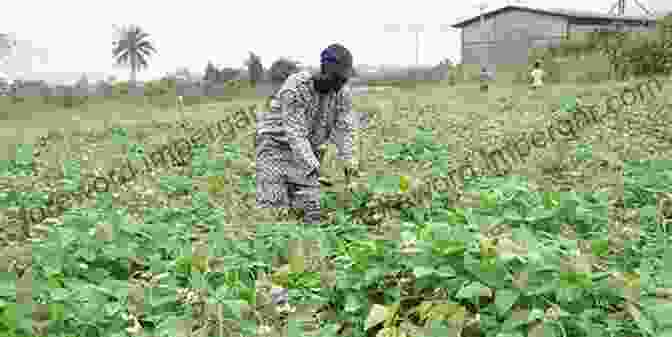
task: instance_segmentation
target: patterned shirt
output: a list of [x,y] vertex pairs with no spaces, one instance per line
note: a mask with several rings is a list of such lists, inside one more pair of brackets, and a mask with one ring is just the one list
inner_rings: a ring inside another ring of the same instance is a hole
[[299,166],[309,172],[319,167],[319,162],[315,155],[316,149],[321,145],[330,142],[336,144],[338,160],[352,161],[354,119],[352,111],[352,96],[350,90],[347,86],[337,92],[322,96],[314,89],[310,71],[302,71],[289,76],[270,103],[270,111],[262,113],[258,118],[257,133],[271,135],[276,141],[288,144],[293,154],[293,158]]

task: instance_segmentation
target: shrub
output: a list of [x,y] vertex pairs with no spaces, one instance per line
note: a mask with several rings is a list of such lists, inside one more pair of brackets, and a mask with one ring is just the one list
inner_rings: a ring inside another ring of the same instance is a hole
[[127,81],[122,81],[124,82],[120,82],[113,84],[113,96],[118,97],[122,95],[128,95],[129,91],[129,85]]
[[217,79],[218,75],[218,71],[212,63],[213,62],[208,62],[205,69],[203,78],[201,78],[205,81],[214,81]]
[[238,69],[228,68],[222,68],[218,73],[217,79],[216,82],[223,83],[234,79],[239,76],[240,72],[242,72]]
[[170,87],[160,81],[153,81],[145,83],[144,91],[144,95],[149,97],[160,96],[166,95],[170,93]]
[[299,63],[295,61],[290,60],[286,58],[280,58],[274,62],[271,66],[269,70],[270,76],[271,81],[276,83],[280,82],[284,82],[291,74],[296,73],[299,69]]
[[254,85],[258,82],[262,80],[264,72],[263,66],[260,57],[251,52],[250,53],[250,57],[245,63],[248,68],[249,78],[251,84]]

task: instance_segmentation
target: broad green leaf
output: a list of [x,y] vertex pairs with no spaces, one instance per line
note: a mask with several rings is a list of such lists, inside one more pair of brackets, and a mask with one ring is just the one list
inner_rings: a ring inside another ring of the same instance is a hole
[[51,296],[51,300],[58,302],[59,301],[64,301],[71,297],[69,296],[71,295],[69,290],[62,288],[55,288],[50,291]]
[[440,277],[445,278],[451,278],[457,276],[457,274],[455,270],[449,265],[442,265],[437,271],[437,273]]
[[490,289],[482,284],[477,282],[473,282],[459,290],[457,294],[456,293],[456,298],[463,299],[469,299],[484,296],[483,294],[490,291]]
[[126,128],[114,127],[116,128],[112,128],[112,139],[115,144],[120,145],[124,145],[128,144],[128,132]]
[[178,317],[173,314],[169,314],[158,324],[157,328],[160,337],[173,337],[182,336],[186,337],[187,335],[182,328],[182,320]]
[[550,209],[555,208],[560,205],[559,204],[559,199],[560,197],[558,192],[554,191],[544,191],[543,194],[543,204],[546,209]]
[[236,319],[241,319],[241,308],[243,305],[245,301],[241,300],[227,300],[220,302],[223,304],[224,308],[226,308],[228,313],[233,315]]
[[243,193],[255,193],[256,191],[256,180],[254,175],[248,175],[246,176],[242,176],[240,179],[240,191]]
[[78,249],[75,255],[82,258],[86,261],[90,263],[94,261],[95,260],[97,255],[95,250],[91,248],[87,247],[83,247],[79,249]]
[[593,154],[591,145],[587,144],[579,144],[576,149],[575,156],[577,160],[581,161],[585,161],[591,159],[592,159],[592,154]]
[[661,278],[663,282],[663,286],[668,288],[672,288],[672,242],[668,244],[667,243],[663,257],[663,268]]
[[50,303],[49,305],[50,319],[52,320],[61,321],[66,318],[65,317],[66,313],[66,308],[65,304],[61,303]]
[[17,277],[15,273],[5,272],[0,272],[0,297],[15,298],[16,294],[16,287]]
[[630,303],[626,303],[626,308],[637,324],[640,329],[648,334],[652,335],[654,332],[654,322],[649,319],[646,315],[643,315],[641,311],[635,306]]
[[344,308],[345,312],[350,312],[350,313],[358,311],[363,305],[362,301],[361,303],[361,298],[354,294],[349,294],[347,295]]
[[27,165],[32,163],[33,161],[33,146],[30,144],[20,144],[16,146],[16,163],[20,165]]
[[394,143],[386,143],[383,150],[384,152],[384,159],[387,160],[394,160],[399,159],[404,149],[404,144]]
[[516,302],[520,296],[520,292],[510,289],[502,289],[495,292],[495,305],[501,315],[502,315],[509,311]]
[[668,328],[672,329],[672,303],[667,303],[665,304],[661,304],[651,307],[647,308],[647,310],[653,317],[661,328],[669,329]]
[[576,108],[577,104],[576,97],[570,96],[565,96],[561,98],[560,105],[560,111],[565,112],[574,112]]
[[519,331],[513,331],[511,332],[500,332],[495,336],[498,337],[524,337],[523,333]]
[[480,207],[483,209],[493,209],[497,207],[498,201],[498,197],[496,192],[485,192],[485,191],[480,193]]
[[128,159],[132,161],[133,162],[141,161],[146,155],[146,151],[143,144],[140,144],[134,143],[129,145],[128,152]]
[[413,272],[414,274],[417,278],[421,278],[427,276],[432,275],[436,273],[436,269],[432,267],[422,266],[417,266],[413,268]]
[[240,159],[240,146],[236,144],[224,144],[222,150],[224,154],[224,159],[227,160],[236,160]]
[[432,241],[433,249],[438,253],[445,256],[455,255],[462,254],[466,249],[465,243],[461,241],[440,239],[436,239]]
[[591,241],[591,251],[593,255],[598,256],[604,256],[608,253],[609,249],[609,240],[605,238],[606,239],[595,239]]
[[540,309],[536,308],[533,308],[529,313],[528,319],[527,321],[528,323],[535,320],[542,319],[544,318],[544,311]]

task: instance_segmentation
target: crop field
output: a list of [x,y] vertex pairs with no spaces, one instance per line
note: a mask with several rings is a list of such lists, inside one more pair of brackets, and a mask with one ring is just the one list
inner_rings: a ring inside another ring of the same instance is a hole
[[[264,101],[256,97],[188,106],[182,111],[102,100],[77,109],[27,109],[6,114],[2,127],[3,161],[0,178],[0,248],[0,336],[103,336],[347,336],[628,337],[672,335],[672,82],[661,76],[648,95],[620,95],[652,79],[586,84],[550,84],[533,93],[526,85],[494,86],[482,93],[475,82],[451,86],[439,82],[400,86],[354,97],[354,109],[369,118],[356,132],[356,154],[363,174],[348,184],[330,146],[321,174],[335,182],[322,190],[323,227],[305,229],[297,212],[257,209],[255,198],[254,115],[264,109]],[[542,135],[549,129],[544,146],[528,146],[525,157],[502,166],[482,155],[515,143],[520,154],[523,134]],[[234,115],[234,128],[212,127],[216,122]],[[575,119],[577,111],[591,111],[596,121]],[[162,146],[173,153],[156,160]],[[116,178],[101,178],[117,168]],[[605,103],[615,113],[605,114]]]

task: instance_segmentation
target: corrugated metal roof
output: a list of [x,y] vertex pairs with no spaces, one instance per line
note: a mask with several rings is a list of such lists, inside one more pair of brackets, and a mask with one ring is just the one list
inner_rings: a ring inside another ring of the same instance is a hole
[[[486,18],[499,14],[506,11],[517,10],[549,15],[556,16],[561,16],[571,18],[596,19],[615,20],[634,22],[641,21],[647,21],[649,22],[657,20],[655,16],[623,16],[613,15],[590,11],[567,9],[545,9],[522,6],[517,6],[509,5],[485,13],[482,15]],[[478,15],[451,25],[454,28],[462,28],[467,25],[480,19],[481,15]]]

